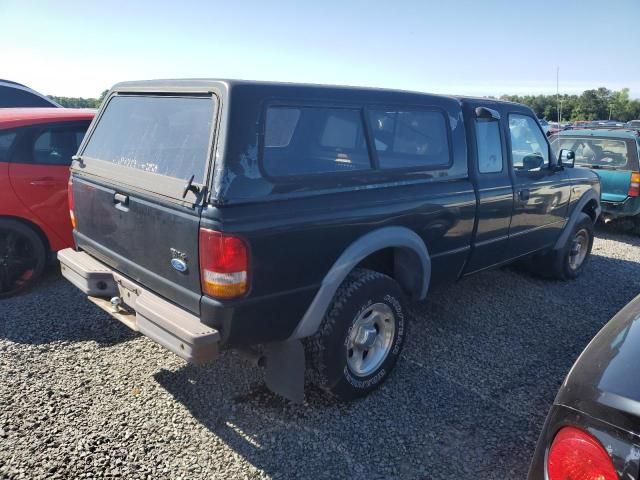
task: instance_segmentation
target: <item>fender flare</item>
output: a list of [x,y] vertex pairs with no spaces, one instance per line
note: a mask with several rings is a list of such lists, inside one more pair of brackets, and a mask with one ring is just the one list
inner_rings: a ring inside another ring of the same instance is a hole
[[313,335],[317,330],[338,288],[350,272],[367,256],[385,248],[406,248],[415,253],[419,259],[422,269],[422,282],[415,298],[422,299],[426,297],[431,275],[431,261],[427,247],[421,238],[413,231],[407,228],[394,226],[381,228],[368,233],[353,242],[340,256],[323,279],[320,288],[309,307],[290,338],[299,339]]
[[599,216],[601,211],[599,194],[595,190],[591,189],[583,194],[575,206],[560,236],[556,242],[553,249],[556,250],[563,248],[577,221],[579,216],[583,209],[590,200],[595,200],[597,204],[596,215],[596,220]]

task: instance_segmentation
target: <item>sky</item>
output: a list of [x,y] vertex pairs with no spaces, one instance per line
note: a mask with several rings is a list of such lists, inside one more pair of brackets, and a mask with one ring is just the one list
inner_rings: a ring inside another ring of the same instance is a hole
[[57,1],[0,0],[0,78],[18,81],[49,95],[95,97],[119,81],[161,78],[230,78],[383,87],[438,93],[474,95],[531,94],[555,94],[558,67],[561,93],[571,94],[602,86],[616,90],[628,86],[632,97],[640,99],[640,0],[393,0],[248,1],[164,0]]

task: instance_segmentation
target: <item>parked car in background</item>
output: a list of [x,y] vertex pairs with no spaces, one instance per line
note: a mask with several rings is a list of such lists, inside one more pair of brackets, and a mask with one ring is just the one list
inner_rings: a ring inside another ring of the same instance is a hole
[[556,150],[563,149],[570,149],[574,151],[576,165],[592,169],[600,176],[602,190],[601,197],[601,203],[603,211],[601,218],[604,222],[614,221],[621,223],[623,227],[640,234],[640,165],[639,161],[640,143],[640,135],[638,131],[625,129],[593,129],[564,131],[550,138],[552,145]]
[[94,115],[94,111],[58,108],[22,108],[18,109],[0,109],[0,297],[10,295],[27,287],[40,276],[50,253],[73,245],[67,198],[67,190],[71,158],[75,153]]
[[45,96],[19,83],[7,80],[0,80],[0,108],[35,107],[48,108],[55,107],[53,108],[61,107],[57,103]]
[[587,169],[572,169],[572,152],[561,152],[562,162],[552,156],[549,144],[531,108],[516,103],[375,89],[213,80],[169,80],[117,84],[106,98],[73,163],[70,196],[76,247],[58,252],[63,275],[112,316],[191,362],[211,361],[221,348],[250,348],[265,344],[267,386],[291,399],[302,400],[306,356],[318,385],[343,401],[363,396],[381,384],[392,370],[405,341],[408,318],[406,299],[424,299],[430,286],[534,255],[541,274],[567,280],[584,273],[593,242],[593,225],[599,213],[599,178]]
[[556,396],[541,433],[529,472],[529,480],[578,480],[587,479],[610,480],[640,480],[640,380],[637,369],[640,364],[640,294],[610,320],[588,345],[574,364]]
[[549,134],[549,130],[550,126],[548,121],[544,119],[538,119],[538,121],[544,133],[548,136]]
[[631,129],[635,129],[640,130],[640,120],[630,120],[626,125],[627,128]]
[[549,122],[548,126],[547,135],[548,136],[552,135],[562,130],[562,128],[560,124],[556,122]]

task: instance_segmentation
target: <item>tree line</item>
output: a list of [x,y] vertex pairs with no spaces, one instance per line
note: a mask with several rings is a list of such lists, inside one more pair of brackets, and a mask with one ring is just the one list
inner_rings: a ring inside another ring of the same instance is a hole
[[98,98],[69,97],[46,95],[51,99],[57,103],[64,107],[71,108],[99,108],[103,100],[106,96],[109,90],[104,90]]
[[616,120],[624,122],[640,118],[640,99],[630,99],[628,87],[618,91],[610,90],[604,87],[599,88],[585,91],[580,95],[570,95],[564,94],[559,96],[553,95],[503,95],[499,99],[522,103],[531,107],[539,118],[544,118],[550,121],[558,121],[558,106],[561,110],[561,122],[584,120]]
[[[640,119],[640,99],[630,99],[628,87],[618,91],[610,90],[604,87],[599,88],[585,91],[580,95],[570,95],[564,94],[559,96],[553,95],[503,95],[499,99],[521,103],[530,106],[539,118],[544,118],[550,121],[558,121],[558,107],[560,107],[561,121],[596,120],[603,120],[612,119],[626,122],[635,119]],[[81,108],[98,108],[109,91],[105,89],[98,98],[66,97],[48,96],[64,107]]]

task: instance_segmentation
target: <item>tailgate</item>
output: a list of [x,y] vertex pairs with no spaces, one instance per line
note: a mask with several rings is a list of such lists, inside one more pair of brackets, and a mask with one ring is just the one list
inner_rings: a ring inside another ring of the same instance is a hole
[[198,96],[116,95],[107,101],[81,149],[81,157],[72,166],[72,187],[76,228],[74,232],[77,245],[116,270],[158,294],[195,313],[199,313],[201,293],[198,262],[198,236],[200,213],[196,189],[185,192],[185,185],[191,180],[195,187],[204,188],[208,170],[216,111],[215,96]]
[[622,202],[626,200],[629,191],[631,178],[631,172],[624,170],[615,170],[593,169],[594,172],[599,176],[601,184],[601,197],[603,201],[614,202]]

